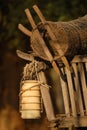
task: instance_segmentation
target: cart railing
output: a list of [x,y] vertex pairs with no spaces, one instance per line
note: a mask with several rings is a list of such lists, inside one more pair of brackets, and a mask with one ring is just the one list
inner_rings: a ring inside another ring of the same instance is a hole
[[[61,85],[63,97],[65,111],[65,115],[64,116],[62,115],[63,119],[62,117],[63,120],[61,121],[59,126],[62,127],[67,127],[71,126],[72,128],[72,126],[79,127],[86,127],[87,125],[87,55],[83,56],[77,55],[79,56],[75,56],[71,63],[71,65],[73,69],[73,73],[71,75],[71,73],[65,66],[62,70],[63,72],[66,76],[66,81],[63,81],[61,77],[60,76],[61,84]],[[61,119],[61,116],[60,117]]]

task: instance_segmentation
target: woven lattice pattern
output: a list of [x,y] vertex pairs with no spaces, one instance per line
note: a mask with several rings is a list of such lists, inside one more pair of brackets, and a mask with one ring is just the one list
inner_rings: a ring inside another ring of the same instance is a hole
[[[50,27],[53,33],[55,34],[58,44],[60,44],[61,48],[65,55],[69,60],[69,58],[71,59],[74,55],[78,54],[82,54],[87,53],[87,15],[85,15],[85,16],[72,21],[66,22],[53,22],[47,21],[45,24],[39,23],[37,27],[38,27],[39,31],[40,31],[43,38],[50,51],[51,51],[53,55],[58,55],[57,50],[56,52],[56,48],[53,47],[53,43],[54,45],[56,41],[52,41],[48,34],[48,33],[45,28],[45,26],[47,23]],[[40,43],[39,45],[39,38],[34,35],[34,30],[33,33],[31,36],[31,46],[34,51],[35,52],[42,58],[48,60],[41,45]]]

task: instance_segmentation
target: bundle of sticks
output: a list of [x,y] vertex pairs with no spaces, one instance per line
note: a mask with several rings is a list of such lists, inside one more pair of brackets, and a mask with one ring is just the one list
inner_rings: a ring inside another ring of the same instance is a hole
[[87,15],[83,16],[85,17],[78,18],[78,19],[67,22],[56,22],[46,21],[46,20],[39,8],[38,9],[37,5],[34,5],[33,8],[39,17],[41,21],[40,23],[36,25],[34,20],[29,10],[30,9],[25,9],[25,12],[30,23],[32,27],[32,31],[31,31],[26,28],[21,24],[18,25],[18,27],[22,32],[30,37],[30,41],[33,52],[39,57],[45,60],[50,61],[52,65],[56,72],[60,73],[60,70],[57,63],[61,60],[62,63],[71,71],[72,71],[70,66],[69,62],[75,55],[80,54],[86,54],[87,52]]

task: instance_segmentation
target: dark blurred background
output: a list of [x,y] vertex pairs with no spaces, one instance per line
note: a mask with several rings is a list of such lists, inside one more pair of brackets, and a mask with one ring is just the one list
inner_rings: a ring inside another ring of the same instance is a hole
[[[20,130],[24,129],[31,130],[48,130],[47,124],[45,119],[43,118],[40,120],[36,120],[32,121],[28,120],[27,121],[23,120],[21,120],[19,113],[19,94],[20,82],[22,75],[23,68],[26,63],[27,62],[19,58],[16,54],[16,50],[19,49],[24,51],[25,52],[29,52],[27,51],[31,50],[29,41],[29,37],[28,37],[23,34],[18,29],[18,24],[21,23],[26,27],[30,29],[31,29],[30,25],[28,21],[24,12],[25,8],[29,8],[35,21],[36,21],[38,24],[39,20],[37,16],[33,10],[32,7],[36,3],[41,10],[47,20],[54,21],[68,21],[74,19],[75,19],[84,15],[87,14],[87,0],[0,0],[0,130]],[[9,122],[11,121],[10,125],[8,127],[8,122]],[[59,103],[61,100],[58,99]],[[62,109],[61,106],[62,106],[61,104],[60,109]],[[54,77],[53,75],[54,80],[56,80]],[[17,115],[17,116],[14,115],[18,114]],[[55,72],[51,73],[52,74]],[[24,126],[25,128],[22,127]]]

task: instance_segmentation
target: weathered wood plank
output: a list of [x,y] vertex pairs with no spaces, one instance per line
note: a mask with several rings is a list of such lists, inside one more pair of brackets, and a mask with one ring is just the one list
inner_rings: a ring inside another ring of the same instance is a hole
[[69,101],[69,96],[68,91],[67,84],[60,76],[60,79],[62,91],[64,104],[65,114],[67,117],[70,116],[70,112]]
[[87,72],[87,61],[85,64],[86,70],[86,74]]
[[[46,80],[44,72],[40,72],[39,74],[39,78],[40,82],[42,85],[40,87],[42,97],[45,109],[46,113],[46,115],[49,121],[55,120],[55,115],[52,102],[49,89],[48,86],[45,85],[47,83]],[[44,82],[44,86],[43,85]]]
[[67,117],[62,119],[60,125],[59,123],[59,128],[68,128],[69,126],[82,127],[87,127],[87,116],[80,116],[78,117]]
[[87,62],[87,55],[76,55],[71,62],[72,63],[83,62]]
[[87,115],[87,92],[86,79],[84,70],[82,62],[81,64],[80,62],[78,66],[79,68],[80,77],[82,88],[84,101],[86,112]]
[[75,101],[74,92],[73,86],[72,77],[70,71],[66,68],[67,81],[68,85],[69,92],[71,105],[72,115],[72,116],[76,117],[77,116],[76,107]]
[[[84,114],[83,104],[82,99],[81,90],[80,86],[81,87],[80,85],[78,72],[76,63],[72,63],[73,69],[75,74],[74,79],[76,92],[76,104],[78,112],[78,114],[79,112],[82,117]],[[79,110],[78,111],[78,109],[79,109]]]

